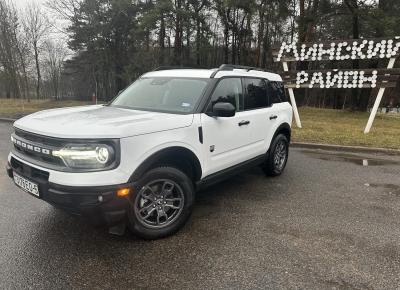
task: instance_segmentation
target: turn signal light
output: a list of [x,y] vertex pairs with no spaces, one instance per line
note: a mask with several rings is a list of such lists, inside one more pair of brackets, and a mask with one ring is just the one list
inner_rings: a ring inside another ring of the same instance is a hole
[[119,189],[117,192],[117,196],[119,197],[123,197],[128,196],[130,192],[130,188],[121,188],[123,189]]

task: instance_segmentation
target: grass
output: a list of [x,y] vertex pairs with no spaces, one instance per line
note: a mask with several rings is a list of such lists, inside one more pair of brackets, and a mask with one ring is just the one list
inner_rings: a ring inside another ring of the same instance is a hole
[[368,120],[369,113],[359,112],[351,112],[339,110],[311,108],[309,107],[301,107],[299,111],[303,129],[298,129],[293,121],[293,141],[302,142],[330,144],[343,145],[350,145],[387,148],[400,149],[400,114],[377,114],[371,130],[369,134],[364,134],[363,132]]
[[42,110],[47,109],[63,107],[67,107],[84,105],[93,104],[90,102],[79,101],[69,100],[66,101],[62,100],[31,100],[29,103],[27,100],[17,99],[0,99],[0,117],[11,118],[18,118],[25,115]]
[[[301,107],[299,110],[303,128],[300,129],[293,125],[293,141],[302,142],[318,143],[342,145],[354,145],[361,146],[400,149],[400,114],[378,114],[374,122],[371,132],[365,135],[363,131],[366,125],[369,115],[368,113],[326,109],[322,109],[306,107]],[[17,118],[40,110],[52,108],[74,106],[92,104],[91,102],[73,101],[39,100],[24,101],[17,99],[0,99],[0,117]]]

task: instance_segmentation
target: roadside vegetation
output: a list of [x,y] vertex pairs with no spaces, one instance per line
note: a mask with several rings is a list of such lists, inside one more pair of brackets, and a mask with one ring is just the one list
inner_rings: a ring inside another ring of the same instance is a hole
[[[352,112],[345,110],[324,109],[308,107],[301,107],[299,110],[303,128],[299,130],[293,123],[293,141],[298,142],[320,143],[325,144],[350,145],[400,149],[400,114],[378,114],[374,122],[371,132],[368,135],[363,133],[369,114],[365,112]],[[76,106],[94,104],[86,101],[44,100],[33,100],[29,101],[20,99],[0,99],[0,117],[11,118],[18,118],[31,113],[41,110],[62,107]]]
[[31,113],[42,110],[54,108],[65,107],[78,106],[82,105],[93,104],[94,103],[82,101],[68,100],[32,100],[28,101],[23,99],[0,99],[0,117],[5,118],[18,118]]
[[363,132],[369,117],[369,113],[363,112],[353,112],[342,110],[322,109],[307,107],[301,107],[299,110],[303,129],[298,129],[293,123],[293,142],[304,142],[343,145],[350,145],[385,148],[400,149],[400,114],[377,114],[372,128],[370,134],[364,134]]

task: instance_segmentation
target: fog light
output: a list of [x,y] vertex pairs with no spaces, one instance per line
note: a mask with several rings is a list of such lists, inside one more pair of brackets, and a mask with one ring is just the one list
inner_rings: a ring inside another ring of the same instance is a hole
[[130,188],[121,188],[123,189],[119,189],[117,192],[117,196],[119,197],[123,197],[128,196],[130,192]]

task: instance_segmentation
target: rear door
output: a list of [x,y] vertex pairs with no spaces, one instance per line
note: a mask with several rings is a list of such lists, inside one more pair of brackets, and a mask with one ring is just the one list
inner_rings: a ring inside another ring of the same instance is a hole
[[269,98],[270,106],[270,111],[271,127],[272,129],[268,137],[268,144],[270,143],[274,133],[277,127],[281,124],[285,122],[292,123],[287,121],[292,119],[291,118],[292,113],[291,106],[287,97],[285,93],[283,82],[275,81],[268,81],[267,92]]
[[266,153],[269,145],[268,140],[272,137],[271,126],[275,119],[273,110],[271,106],[267,91],[268,91],[268,80],[257,78],[244,78],[243,81],[245,94],[244,99],[244,110],[249,113],[251,125],[250,139],[251,138],[253,145],[253,157],[255,157]]

